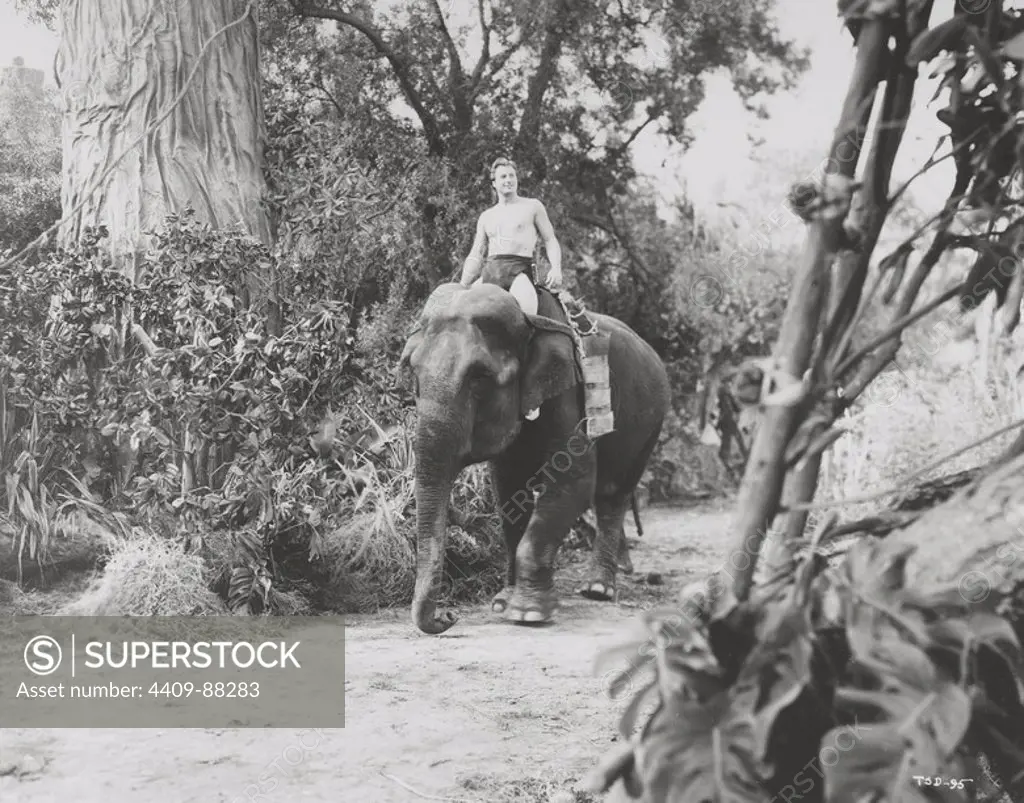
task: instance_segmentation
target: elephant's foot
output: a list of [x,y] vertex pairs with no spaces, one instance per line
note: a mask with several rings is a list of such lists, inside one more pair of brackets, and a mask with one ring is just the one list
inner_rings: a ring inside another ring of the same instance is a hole
[[545,623],[550,621],[557,606],[557,597],[555,591],[527,593],[517,587],[508,601],[507,608],[504,613],[506,619],[517,623],[532,624]]
[[494,613],[504,613],[514,592],[514,588],[510,586],[506,586],[494,596],[491,603],[491,608]]
[[578,589],[578,593],[585,598],[598,601],[609,601],[615,598],[616,586],[614,573],[595,569],[591,574],[591,579]]
[[619,571],[625,574],[631,574],[635,571],[628,551],[620,552],[617,561],[617,567]]

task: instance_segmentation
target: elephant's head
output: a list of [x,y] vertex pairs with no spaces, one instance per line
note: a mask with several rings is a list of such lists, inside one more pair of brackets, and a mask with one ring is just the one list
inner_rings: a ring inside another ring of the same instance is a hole
[[416,391],[418,422],[415,438],[418,550],[413,619],[422,632],[436,634],[446,631],[455,621],[451,615],[437,616],[435,610],[445,551],[448,503],[453,482],[463,467],[496,457],[512,443],[523,426],[523,414],[578,383],[579,379],[573,356],[573,343],[567,331],[523,312],[509,292],[487,283],[467,289],[456,283],[439,286],[427,301],[414,332],[406,342],[399,369],[410,373]]

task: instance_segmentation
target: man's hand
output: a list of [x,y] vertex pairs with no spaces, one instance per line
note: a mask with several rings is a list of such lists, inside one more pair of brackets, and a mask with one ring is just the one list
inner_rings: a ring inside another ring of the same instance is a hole
[[560,289],[562,284],[563,278],[562,270],[560,266],[556,267],[552,266],[550,269],[546,278],[545,285],[546,286],[553,290]]

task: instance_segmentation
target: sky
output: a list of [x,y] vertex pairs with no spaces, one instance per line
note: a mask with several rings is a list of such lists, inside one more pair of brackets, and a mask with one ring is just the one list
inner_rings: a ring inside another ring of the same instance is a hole
[[14,57],[19,56],[24,58],[26,66],[43,69],[46,74],[48,83],[53,84],[52,69],[53,59],[57,45],[57,37],[42,25],[31,25],[25,22],[23,15],[15,11],[13,0],[0,0],[0,66],[8,66]]
[[[777,0],[778,20],[782,34],[811,49],[811,67],[795,92],[769,100],[770,121],[756,121],[744,109],[725,78],[710,79],[705,103],[691,119],[697,139],[686,154],[669,148],[655,136],[642,135],[632,149],[639,169],[652,177],[666,199],[684,191],[701,211],[712,217],[733,204],[741,204],[750,193],[752,149],[747,134],[755,134],[764,141],[764,155],[783,150],[819,150],[824,158],[828,142],[837,121],[845,88],[852,68],[854,52],[851,36],[844,31],[833,0]],[[57,36],[39,25],[30,25],[14,9],[14,0],[0,0],[0,65],[8,65],[15,56],[23,57],[27,66],[43,69],[48,84],[53,82],[53,59],[57,45]],[[909,130],[896,174],[897,180],[930,153],[936,133],[942,133],[929,114]],[[933,20],[947,18],[953,0],[937,0]],[[948,180],[940,173],[933,180],[938,187]],[[926,98],[932,94],[925,88],[920,95]]]

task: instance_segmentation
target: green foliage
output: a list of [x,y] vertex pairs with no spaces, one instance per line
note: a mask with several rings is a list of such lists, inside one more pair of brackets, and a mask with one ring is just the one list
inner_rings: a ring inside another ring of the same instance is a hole
[[[870,799],[932,800],[920,778],[980,778],[976,757],[981,749],[1014,794],[1021,781],[1013,775],[1024,763],[1024,653],[1014,629],[996,613],[975,610],[959,596],[956,585],[923,596],[904,587],[907,548],[867,542],[853,546],[841,574],[823,574],[824,562],[807,553],[788,583],[758,590],[749,602],[738,603],[719,587],[708,603],[693,599],[680,610],[662,610],[646,613],[639,638],[604,653],[604,662],[630,661],[613,683],[612,696],[653,668],[653,677],[634,693],[620,723],[624,739],[633,738],[630,754],[596,775],[596,785],[604,790],[620,776],[631,790],[643,789],[650,802],[702,800],[766,801],[780,795],[836,803]],[[934,790],[941,800],[974,800],[973,786]],[[643,721],[637,715],[645,704],[654,708]]]
[[[0,286],[0,316],[4,321],[0,377],[4,392],[3,467],[12,493],[2,490],[4,507],[29,511],[18,519],[39,530],[19,488],[27,487],[35,506],[76,490],[73,481],[31,466],[60,465],[85,484],[78,488],[130,513],[137,523],[179,539],[189,550],[198,550],[220,567],[213,583],[235,611],[280,610],[287,601],[276,595],[276,586],[287,579],[278,568],[299,552],[306,562],[321,560],[322,542],[359,512],[370,510],[380,519],[367,535],[411,544],[407,507],[411,504],[411,451],[382,436],[408,398],[395,387],[387,356],[357,348],[350,303],[335,299],[301,274],[303,267],[281,262],[251,238],[211,230],[188,213],[167,220],[133,285],[113,269],[103,248],[104,231],[90,232],[76,250],[51,252],[43,262],[17,265]],[[267,314],[247,301],[253,268],[277,277],[287,292],[279,296],[280,332],[271,334]],[[366,440],[367,421],[378,435]],[[40,529],[34,540],[45,544],[46,533]],[[391,443],[388,458],[380,442]]]
[[[346,276],[355,315],[370,307],[384,330],[403,327],[403,308],[421,301],[437,283],[458,274],[472,239],[477,217],[494,200],[486,168],[497,154],[510,153],[518,160],[521,192],[544,201],[561,245],[568,284],[593,308],[619,317],[638,331],[669,362],[678,362],[679,395],[691,394],[699,368],[698,330],[707,330],[678,279],[697,268],[691,211],[674,224],[659,220],[654,190],[638,179],[628,152],[639,134],[657,134],[679,143],[686,140],[685,120],[704,98],[701,77],[718,67],[730,70],[741,96],[754,107],[766,94],[789,86],[807,64],[770,22],[771,3],[680,4],[643,0],[606,8],[553,3],[539,7],[496,0],[477,8],[355,7],[332,29],[316,29],[278,3],[266,6],[262,27],[273,174],[280,234],[296,259],[324,258],[338,280]],[[477,52],[481,18],[488,31],[488,49]],[[721,315],[745,314],[745,301]],[[735,320],[721,330],[725,342],[732,337]]]

